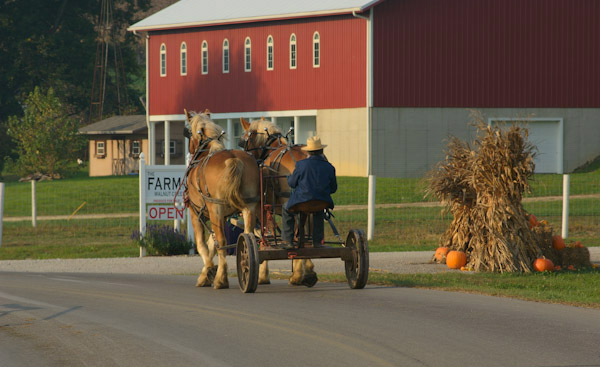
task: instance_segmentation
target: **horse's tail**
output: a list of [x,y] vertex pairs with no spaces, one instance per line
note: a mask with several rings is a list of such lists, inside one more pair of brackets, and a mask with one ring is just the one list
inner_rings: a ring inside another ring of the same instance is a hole
[[226,168],[226,172],[222,182],[223,186],[224,198],[230,206],[240,210],[240,211],[247,207],[247,206],[241,194],[241,189],[242,177],[244,169],[244,164],[242,160],[238,158],[230,158],[225,161]]

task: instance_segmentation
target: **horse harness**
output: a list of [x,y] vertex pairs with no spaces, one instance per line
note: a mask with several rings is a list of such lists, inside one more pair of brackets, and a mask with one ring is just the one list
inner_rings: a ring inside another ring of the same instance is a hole
[[[206,194],[203,192],[200,181],[200,176],[204,177],[206,167],[209,161],[218,151],[211,152],[207,155],[202,157],[202,154],[209,151],[208,146],[213,139],[211,138],[207,138],[198,147],[188,165],[183,180],[184,192],[183,194],[185,206],[193,210],[197,216],[198,220],[213,237],[216,249],[231,247],[229,246],[219,246],[213,231],[208,226],[206,222],[210,219],[206,216],[207,210],[207,203],[225,205],[229,204],[225,200],[211,197],[208,188],[206,178],[204,181],[204,190]],[[190,200],[189,195],[188,179],[190,172],[200,165],[200,173],[197,177],[197,182],[198,191],[202,198],[203,203],[202,208]],[[260,201],[259,197],[253,197],[251,198],[244,198],[244,201],[248,203]]]

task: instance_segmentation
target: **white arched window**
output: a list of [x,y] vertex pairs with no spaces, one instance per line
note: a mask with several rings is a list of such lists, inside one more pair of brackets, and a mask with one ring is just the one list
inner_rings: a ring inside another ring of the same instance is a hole
[[273,70],[274,68],[274,58],[273,60],[274,54],[274,43],[273,38],[270,34],[267,39],[267,70]]
[[167,69],[166,68],[166,46],[165,44],[161,44],[160,49],[160,76],[166,76]]
[[320,36],[318,32],[315,32],[313,36],[313,67],[318,68],[316,67],[320,67]]
[[229,73],[230,67],[229,47],[229,43],[227,39],[226,38],[223,42],[223,49],[222,47],[223,56],[222,60],[223,60],[222,68],[222,72],[225,73]]
[[203,40],[201,49],[202,59],[202,74],[208,74],[208,45],[206,41],[204,41]]
[[289,55],[290,59],[290,63],[289,65],[290,69],[296,69],[297,65],[297,46],[296,35],[292,34],[290,37]]
[[185,42],[182,42],[180,49],[180,74],[183,76],[187,75],[187,47]]
[[245,40],[244,49],[244,59],[245,71],[247,72],[251,71],[251,41],[249,37],[248,36]]

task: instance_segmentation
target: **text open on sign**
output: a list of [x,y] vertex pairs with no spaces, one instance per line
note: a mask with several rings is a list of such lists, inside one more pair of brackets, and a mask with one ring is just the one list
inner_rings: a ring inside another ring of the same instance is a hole
[[148,219],[153,220],[182,220],[184,215],[185,207],[178,208],[173,206],[163,205],[150,205],[147,209]]

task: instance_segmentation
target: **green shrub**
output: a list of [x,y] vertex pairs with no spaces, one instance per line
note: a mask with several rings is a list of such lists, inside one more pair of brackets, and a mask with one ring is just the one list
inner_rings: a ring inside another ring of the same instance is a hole
[[193,247],[193,242],[188,240],[186,236],[179,232],[175,231],[173,227],[166,225],[147,225],[145,236],[141,237],[139,230],[134,231],[131,237],[139,246],[145,248],[148,255],[153,255],[164,256],[188,254],[190,249]]

